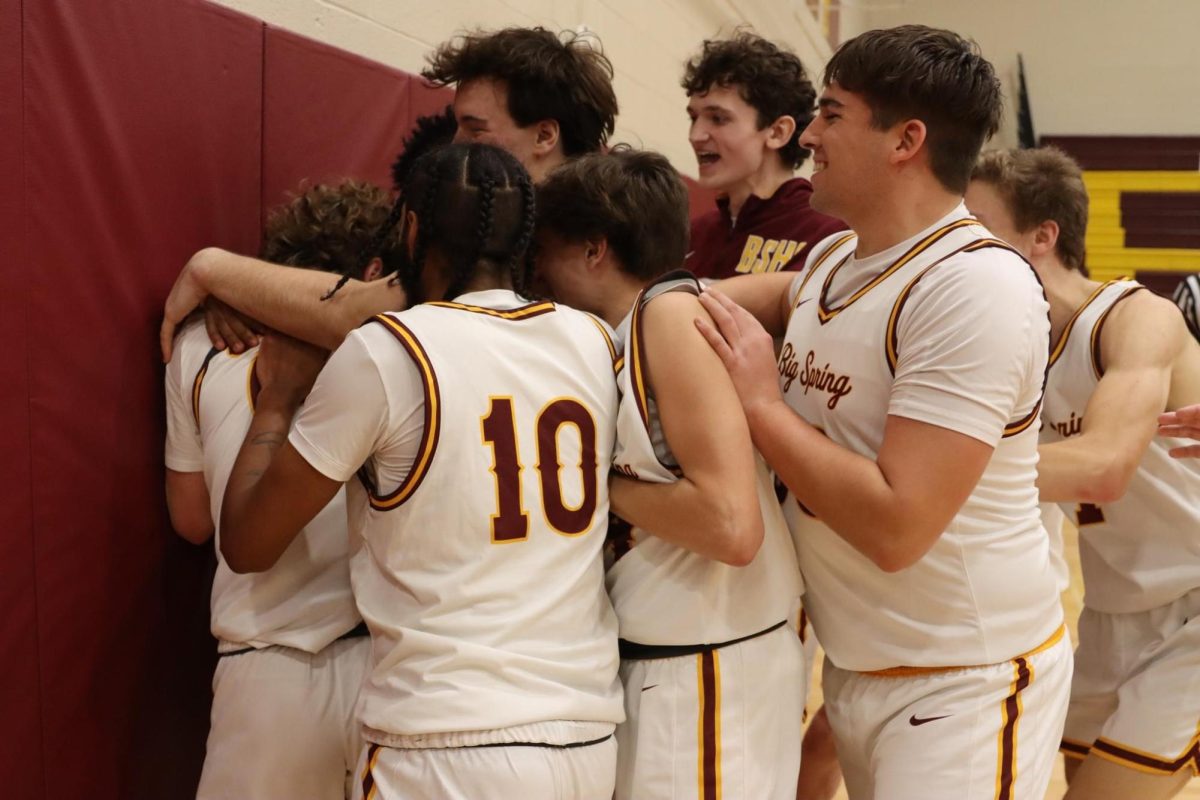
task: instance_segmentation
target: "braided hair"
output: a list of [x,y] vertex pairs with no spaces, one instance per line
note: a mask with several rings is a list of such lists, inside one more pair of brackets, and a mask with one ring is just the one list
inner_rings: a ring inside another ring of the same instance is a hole
[[416,160],[407,176],[404,191],[405,207],[417,216],[417,234],[413,255],[397,275],[412,303],[422,301],[420,276],[430,253],[435,252],[444,260],[449,280],[444,299],[448,300],[464,292],[482,268],[498,274],[506,268],[514,291],[521,293],[530,284],[531,264],[528,254],[535,227],[534,187],[526,171],[510,153],[495,147],[481,144],[455,144],[435,149]]

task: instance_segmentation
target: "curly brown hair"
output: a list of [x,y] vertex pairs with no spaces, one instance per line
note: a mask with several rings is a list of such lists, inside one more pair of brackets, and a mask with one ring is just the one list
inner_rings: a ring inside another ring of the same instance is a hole
[[1055,252],[1064,265],[1085,274],[1085,239],[1088,217],[1089,200],[1079,164],[1063,151],[1052,146],[1033,149],[997,150],[983,153],[974,168],[971,178],[993,186],[1003,199],[1011,214],[1017,231],[1023,233],[1047,221],[1053,221],[1060,227]]
[[950,31],[918,25],[908,25],[869,31],[843,43],[828,62],[824,77],[825,87],[836,82],[842,89],[862,95],[872,111],[872,125],[882,131],[903,120],[918,119],[925,123],[932,171],[941,184],[952,192],[963,193],[983,144],[998,130],[1003,104],[1001,86],[992,66],[981,54],[977,44]]
[[713,87],[736,88],[742,99],[756,110],[758,129],[762,130],[782,116],[791,116],[796,124],[795,134],[778,152],[784,163],[794,169],[802,165],[811,152],[800,145],[799,138],[814,116],[816,91],[800,59],[793,53],[751,32],[743,30],[736,33],[731,39],[705,40],[700,54],[687,63],[681,84],[689,97],[705,93]]
[[459,85],[478,79],[502,81],[507,85],[508,111],[518,126],[526,127],[542,120],[553,119],[558,123],[563,151],[567,157],[601,150],[614,129],[618,105],[612,85],[613,71],[611,63],[591,40],[569,32],[557,35],[542,27],[529,28],[508,28],[493,32],[476,31],[458,36],[442,45],[428,57],[429,66],[421,72],[423,76],[437,86]]
[[382,259],[384,274],[392,272],[402,263],[399,233],[396,227],[381,236],[381,231],[392,210],[392,199],[384,189],[369,183],[347,180],[335,185],[317,184],[304,188],[288,202],[273,209],[269,214],[259,257],[268,262],[318,269],[360,279],[373,257]]

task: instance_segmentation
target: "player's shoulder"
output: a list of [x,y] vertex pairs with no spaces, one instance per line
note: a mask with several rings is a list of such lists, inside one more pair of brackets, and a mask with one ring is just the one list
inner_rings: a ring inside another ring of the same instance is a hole
[[1162,336],[1183,339],[1189,335],[1182,313],[1174,303],[1133,282],[1128,282],[1117,287],[1119,291],[1114,298],[1106,320],[1104,331],[1105,337],[1135,335],[1139,337],[1138,341],[1144,341],[1143,336]]
[[184,325],[177,334],[173,344],[171,361],[171,365],[186,374],[193,374],[207,358],[212,354],[213,346],[208,336],[203,319],[198,317]]

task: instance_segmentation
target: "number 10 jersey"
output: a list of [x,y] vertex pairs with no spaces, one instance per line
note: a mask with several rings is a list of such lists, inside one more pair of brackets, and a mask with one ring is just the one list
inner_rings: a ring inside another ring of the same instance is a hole
[[[602,550],[608,515],[607,480],[614,446],[617,405],[613,347],[605,327],[588,315],[547,302],[530,304],[508,291],[467,294],[454,303],[429,303],[374,318],[342,346],[368,351],[358,372],[376,370],[385,400],[366,399],[394,420],[398,408],[417,417],[405,445],[396,448],[396,424],[384,424],[361,456],[366,461],[348,495],[351,531],[363,539],[351,565],[354,593],[372,636],[372,666],[360,700],[366,739],[391,747],[455,747],[521,742],[562,745],[606,737],[623,717],[618,668],[616,619],[604,589]],[[330,424],[301,453],[339,446]],[[324,372],[308,401],[321,406],[324,380]],[[310,434],[302,413],[291,441]],[[343,380],[356,383],[358,376],[347,370]]]

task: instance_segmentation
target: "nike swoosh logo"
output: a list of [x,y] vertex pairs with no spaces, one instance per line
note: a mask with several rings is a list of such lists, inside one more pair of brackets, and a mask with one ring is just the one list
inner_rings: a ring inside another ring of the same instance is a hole
[[918,718],[915,714],[910,717],[909,724],[915,727],[934,721],[946,718],[952,715],[946,715],[923,718]]
[[657,684],[652,684],[654,685],[644,686],[640,691],[644,692],[657,687],[659,685]]

